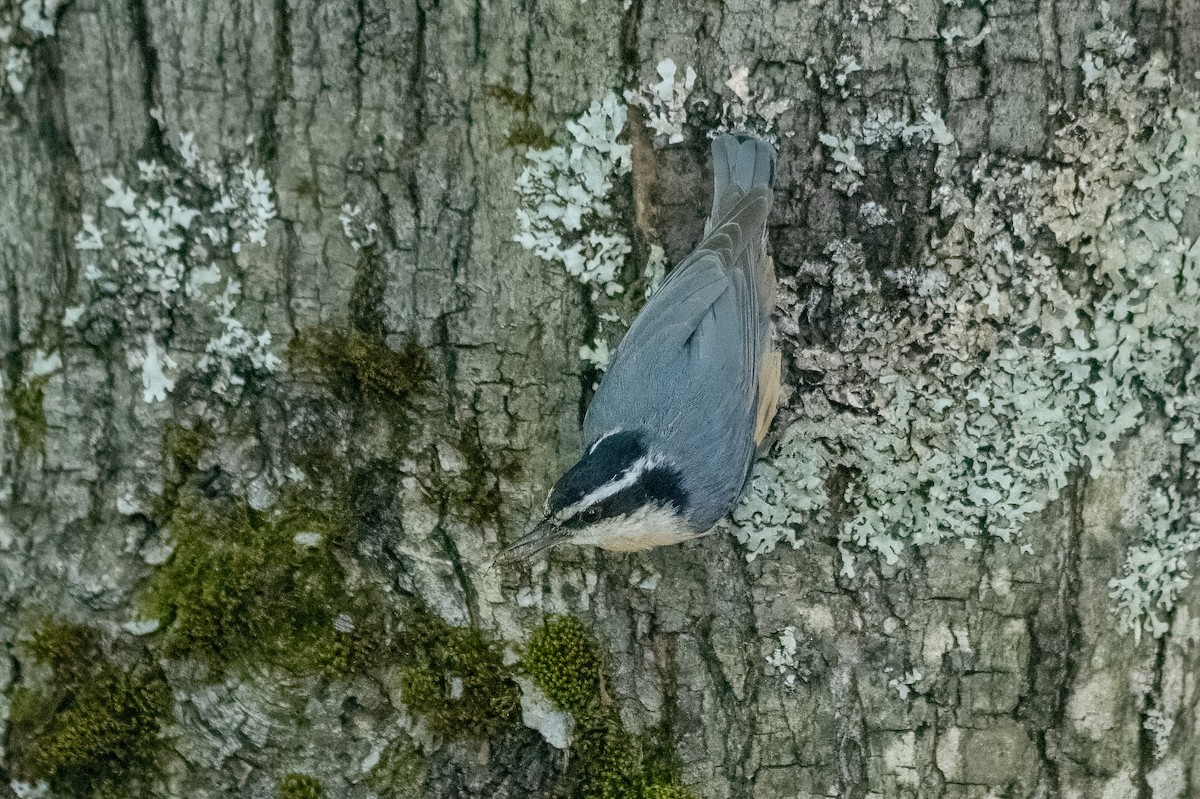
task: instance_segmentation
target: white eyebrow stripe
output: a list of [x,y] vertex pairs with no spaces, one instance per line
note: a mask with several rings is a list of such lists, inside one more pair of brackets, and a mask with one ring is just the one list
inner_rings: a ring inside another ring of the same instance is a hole
[[[583,508],[580,503],[587,499],[586,498],[564,508],[554,516],[561,521],[570,517]],[[618,427],[602,435],[586,450],[586,454],[592,454],[604,440],[617,434],[623,432],[623,428]],[[548,516],[551,515],[550,505],[551,497],[553,490],[546,497],[543,504],[544,513]]]
[[647,471],[662,463],[664,459],[660,456],[652,454],[644,456],[632,464],[619,478],[603,485],[577,502],[563,509],[560,513],[560,519],[565,520],[635,484],[640,477]]

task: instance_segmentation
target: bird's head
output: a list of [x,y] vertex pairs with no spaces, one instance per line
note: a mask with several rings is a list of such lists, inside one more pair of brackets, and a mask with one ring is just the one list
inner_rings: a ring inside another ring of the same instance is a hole
[[634,431],[616,431],[600,438],[588,448],[577,464],[564,474],[553,487],[546,501],[544,520],[529,533],[504,550],[503,557],[510,560],[525,560],[557,544],[568,543],[591,545],[615,551],[635,551],[686,540],[697,535],[686,522],[688,498],[670,461],[649,450],[642,435]]

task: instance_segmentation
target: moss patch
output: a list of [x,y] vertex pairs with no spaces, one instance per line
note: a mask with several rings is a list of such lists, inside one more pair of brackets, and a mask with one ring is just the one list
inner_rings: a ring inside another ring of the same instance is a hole
[[22,686],[13,692],[6,745],[13,776],[27,782],[45,781],[60,794],[89,797],[126,796],[141,770],[153,762],[160,725],[172,715],[172,696],[160,670],[144,654],[127,664],[119,663],[106,651],[99,631],[81,625],[47,622],[25,647],[33,659],[49,668],[53,679],[45,691]]
[[533,110],[533,101],[531,95],[518,92],[510,87],[492,84],[484,87],[486,95],[520,115],[521,118],[510,127],[506,142],[508,146],[523,152],[530,149],[543,150],[553,147],[555,142],[542,126],[533,121],[530,117]]
[[382,623],[371,611],[371,598],[350,596],[345,585],[346,576],[334,552],[348,537],[348,521],[337,509],[325,507],[298,493],[282,497],[276,508],[259,513],[240,499],[227,497],[207,498],[194,484],[182,487],[169,520],[176,544],[175,553],[150,578],[140,597],[142,613],[163,622],[163,648],[167,656],[200,658],[219,672],[242,657],[263,660],[298,674],[323,673],[331,677],[377,666],[387,649]]
[[692,794],[679,782],[679,766],[670,745],[669,731],[662,730],[636,742],[623,727],[617,710],[605,696],[602,687],[605,678],[603,663],[595,638],[579,618],[560,616],[550,619],[532,634],[524,649],[521,667],[552,702],[573,715],[576,722],[566,774],[567,795],[573,799],[692,799]]
[[348,391],[360,397],[402,399],[421,388],[432,376],[432,366],[426,351],[411,337],[400,351],[392,350],[381,336],[356,330],[325,327],[313,327],[298,332],[288,344],[287,352],[290,363],[295,371],[315,374],[343,392]]
[[532,110],[532,98],[530,94],[519,92],[512,88],[496,84],[488,84],[483,89],[487,95],[513,110],[526,115]]
[[571,746],[567,773],[568,795],[573,799],[638,799],[644,786],[638,753],[631,738],[623,727],[616,709],[610,706],[598,706],[591,712],[576,718],[576,727]]
[[566,776],[567,794],[572,799],[694,799],[694,795],[679,782],[679,765],[667,740],[653,733],[637,741],[624,729],[616,708],[602,701],[581,715],[576,715],[576,724]]
[[179,490],[197,471],[200,458],[205,450],[212,444],[212,433],[208,427],[186,428],[173,421],[168,421],[164,428],[162,439],[162,449],[165,461],[164,466],[163,490],[155,503],[156,512],[159,517],[169,516],[171,511],[177,503]]
[[6,394],[6,398],[14,413],[14,422],[20,447],[27,450],[42,450],[47,427],[43,405],[44,399],[44,387],[50,376],[42,376],[27,382],[21,382],[11,388]]
[[518,149],[525,150],[531,149],[540,150],[549,149],[555,145],[553,138],[547,133],[542,126],[528,119],[524,119],[514,124],[509,130],[507,140],[508,146]]
[[379,761],[367,776],[366,782],[369,788],[389,799],[413,799],[421,795],[425,777],[425,764],[424,759],[407,736],[403,736],[388,746],[381,756]]
[[429,611],[422,609],[407,614],[399,648],[405,659],[400,677],[401,694],[404,702],[412,711],[424,717],[432,733],[452,737],[488,737],[503,727],[515,723],[519,717],[520,691],[512,676],[512,669],[505,665],[501,647],[478,630],[453,626]]
[[279,799],[323,799],[325,792],[320,782],[311,776],[297,773],[291,773],[283,777],[278,786],[278,793]]
[[579,716],[594,708],[600,697],[601,662],[594,637],[579,619],[569,616],[559,616],[549,620],[541,627],[534,631],[524,649],[522,667],[549,699],[561,708]]
[[456,448],[465,459],[465,468],[461,474],[446,477],[441,487],[448,511],[466,522],[476,525],[500,525],[503,519],[503,499],[500,487],[500,479],[514,479],[522,473],[520,461],[507,452],[495,457],[484,448],[477,419],[470,419],[461,425]]
[[174,422],[168,422],[163,431],[163,451],[170,460],[173,467],[178,473],[186,477],[196,470],[200,457],[212,440],[212,432],[206,427],[188,428]]
[[666,784],[656,784],[648,786],[643,793],[643,799],[695,799],[694,794],[684,787],[676,783],[668,783]]
[[694,799],[694,795],[679,782],[679,767],[669,746],[664,747],[662,739],[652,734],[641,740],[636,740],[625,730],[615,707],[605,702],[594,706],[582,716],[576,716],[576,726],[566,775],[567,795],[572,799]]

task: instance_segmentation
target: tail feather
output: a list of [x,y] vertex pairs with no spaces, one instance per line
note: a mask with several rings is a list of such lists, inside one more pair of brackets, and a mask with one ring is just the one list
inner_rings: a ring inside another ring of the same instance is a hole
[[775,176],[776,156],[774,148],[768,143],[750,134],[722,134],[714,139],[712,144],[714,185],[714,196],[712,214],[709,221],[710,226],[714,225],[734,208],[740,199],[754,188],[773,186]]
[[734,256],[730,265],[743,273],[740,277],[749,287],[745,294],[745,321],[750,331],[747,341],[746,366],[756,376],[757,410],[755,421],[755,446],[761,444],[775,415],[780,393],[781,356],[770,344],[770,319],[775,303],[776,282],[773,261],[765,250],[765,222],[770,211],[776,164],[775,148],[768,143],[748,134],[722,134],[713,141],[714,196],[712,213],[708,222],[705,246],[709,246],[709,240],[724,239]]

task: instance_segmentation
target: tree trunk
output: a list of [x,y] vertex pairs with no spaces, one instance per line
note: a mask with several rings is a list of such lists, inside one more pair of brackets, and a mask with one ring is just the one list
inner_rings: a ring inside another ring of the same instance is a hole
[[[661,3],[657,0],[192,1],[0,0],[0,306],[3,402],[0,407],[1,776],[15,794],[182,796],[633,796],[758,797],[1181,797],[1200,794],[1196,667],[1200,597],[1186,570],[1200,539],[1195,431],[1200,412],[1200,186],[1195,87],[1200,61],[1200,4],[939,1]],[[768,236],[781,280],[778,321],[787,384],[773,443],[736,518],[700,541],[630,556],[567,548],[530,567],[491,564],[534,517],[550,484],[578,455],[580,421],[603,358],[641,303],[659,247],[674,264],[697,243],[710,200],[707,132],[739,125],[775,137],[781,160]],[[514,188],[536,159],[568,183],[581,180],[554,145],[577,145],[608,183],[584,202],[581,231],[554,217],[541,187]],[[529,636],[574,630],[555,616],[577,616],[598,653],[534,667]],[[564,252],[592,231],[609,238],[585,247],[569,273]],[[573,706],[552,675],[578,682],[587,697]],[[578,120],[615,124],[620,136],[578,132]],[[572,709],[572,743],[551,744]]]

